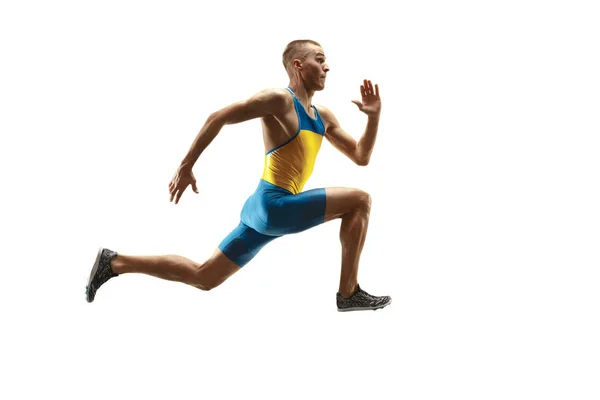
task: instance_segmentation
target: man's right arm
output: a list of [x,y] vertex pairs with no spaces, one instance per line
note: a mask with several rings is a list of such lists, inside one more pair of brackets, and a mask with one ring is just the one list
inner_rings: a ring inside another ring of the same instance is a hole
[[180,168],[187,168],[191,169],[199,157],[225,125],[238,123],[271,115],[279,116],[284,112],[285,106],[285,102],[287,99],[286,93],[279,89],[266,89],[245,100],[234,103],[225,107],[220,110],[215,112],[210,115],[194,140],[185,158],[182,160]]

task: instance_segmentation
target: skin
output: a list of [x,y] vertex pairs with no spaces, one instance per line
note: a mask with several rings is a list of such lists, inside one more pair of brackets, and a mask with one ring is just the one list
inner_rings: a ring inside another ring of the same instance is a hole
[[[169,185],[170,201],[177,204],[189,185],[198,194],[197,182],[192,171],[195,162],[224,126],[258,118],[262,121],[265,152],[289,139],[298,130],[298,121],[292,98],[285,89],[266,89],[245,100],[234,103],[211,114],[207,119],[175,173]],[[342,264],[338,291],[346,298],[356,292],[359,261],[367,233],[371,201],[369,194],[359,189],[339,187],[327,187],[326,193],[325,223],[341,217],[340,239],[342,246]],[[209,259],[200,263],[178,255],[146,256],[119,255],[112,260],[112,269],[117,273],[142,273],[169,280],[182,282],[206,291],[217,287],[240,269],[217,248]],[[374,86],[368,79],[360,87],[361,101],[353,100],[359,110],[369,116],[365,130],[358,141],[343,130],[332,112],[326,107],[315,105],[325,124],[325,138],[337,149],[359,166],[368,165],[376,139],[381,108],[378,84]],[[289,85],[312,118],[316,117],[310,106],[315,92],[323,90],[329,68],[325,61],[325,54],[321,47],[311,44],[306,47],[310,51],[304,60],[294,59],[288,73],[290,77]]]

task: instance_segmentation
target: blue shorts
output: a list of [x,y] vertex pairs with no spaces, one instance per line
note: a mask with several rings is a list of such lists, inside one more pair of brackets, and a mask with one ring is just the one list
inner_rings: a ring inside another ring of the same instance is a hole
[[230,259],[241,267],[248,263],[266,244],[280,236],[301,232],[324,222],[326,197],[325,188],[314,189],[295,194],[261,179],[256,190],[246,201],[240,214],[240,223],[217,247]]

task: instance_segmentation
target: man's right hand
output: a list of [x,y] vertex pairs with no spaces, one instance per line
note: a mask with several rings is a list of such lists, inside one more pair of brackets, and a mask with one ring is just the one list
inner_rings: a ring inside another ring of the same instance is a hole
[[196,180],[190,167],[180,166],[177,170],[169,185],[170,199],[170,203],[175,199],[175,204],[177,204],[183,193],[186,189],[188,185],[192,184],[192,188],[195,193],[199,193],[196,184]]

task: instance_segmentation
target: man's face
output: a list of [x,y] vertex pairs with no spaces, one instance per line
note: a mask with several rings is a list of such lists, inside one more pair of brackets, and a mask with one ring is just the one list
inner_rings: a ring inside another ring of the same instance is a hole
[[307,46],[308,55],[302,63],[302,77],[308,89],[319,90],[323,90],[325,85],[326,75],[329,70],[324,52],[321,47],[315,45]]

